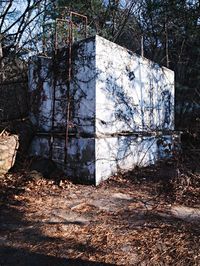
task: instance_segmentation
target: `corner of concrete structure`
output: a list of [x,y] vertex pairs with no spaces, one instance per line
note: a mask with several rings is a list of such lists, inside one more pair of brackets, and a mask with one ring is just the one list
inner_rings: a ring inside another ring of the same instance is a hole
[[[97,179],[96,162],[96,138],[95,140],[96,136],[96,89],[97,79],[95,79],[95,91],[94,89],[95,93],[94,95],[95,99],[95,103],[94,120],[95,121],[94,126],[94,154],[95,158],[94,159],[95,168],[94,175],[94,185],[97,186],[98,186],[100,182]],[[97,64],[96,60],[97,56],[96,58],[97,48],[98,40],[99,36],[97,35],[95,35],[95,69],[96,75],[95,73],[96,77],[98,75],[97,70]]]
[[[140,106],[140,103],[149,97],[147,78],[151,70],[151,67],[160,68],[157,64],[130,51],[96,34],[95,36],[85,39],[74,45],[76,49],[77,54],[74,58],[74,79],[76,79],[72,85],[77,93],[73,94],[76,110],[74,124],[78,125],[78,130],[70,137],[71,141],[68,150],[71,156],[68,169],[71,167],[72,175],[77,176],[78,175],[83,183],[91,184],[97,186],[103,181],[118,171],[119,166],[124,170],[128,170],[135,164],[144,160],[148,156],[151,158],[156,158],[157,147],[151,137],[147,137],[142,140],[135,137],[144,127],[140,120],[144,110],[144,104],[150,110],[150,104],[148,101]],[[169,76],[167,80],[169,84],[164,86],[164,90],[171,86],[172,88],[171,101],[171,118],[173,118],[174,98],[174,72],[167,68],[163,68],[158,75]],[[55,125],[62,131],[66,124],[66,118],[62,109],[66,110],[64,106],[59,104],[56,112]],[[44,122],[47,123],[52,109],[47,107],[47,99],[51,104],[52,98],[48,95],[43,93],[46,97],[44,97],[44,106],[40,111],[44,118],[42,122],[42,131],[47,131],[44,127]],[[62,157],[58,147],[64,148],[64,141],[60,141],[60,136],[55,136],[52,148],[55,160],[60,161]],[[65,80],[61,79],[57,90],[58,98],[63,97],[66,91]],[[46,149],[48,144],[44,137],[41,141],[38,137],[38,145],[45,148],[39,153],[44,154],[50,151]],[[156,112],[152,123],[158,131],[161,124],[156,122],[158,120],[162,122],[162,114],[159,120]],[[153,109],[160,110],[160,104],[158,99],[162,99],[160,90],[160,96],[156,98],[157,104]],[[42,87],[43,91],[50,91],[47,81]],[[173,131],[174,127],[174,123],[172,120],[168,129]],[[147,60],[152,66],[145,70]],[[41,71],[38,78],[41,78],[44,71]],[[43,62],[39,55],[36,59]],[[125,100],[125,104],[121,104],[121,99]],[[50,81],[54,80],[53,72]],[[46,63],[45,70],[50,67]],[[145,74],[141,78],[141,71]],[[135,85],[134,95],[132,90]],[[159,83],[155,78],[155,84]],[[126,95],[122,94],[126,89]],[[147,124],[146,117],[143,120]],[[112,120],[113,114],[116,119]],[[76,166],[76,173],[73,172]],[[80,55],[78,53],[80,47]],[[145,64],[141,64],[144,60]],[[103,93],[99,93],[102,89]],[[160,154],[163,154],[161,149]]]

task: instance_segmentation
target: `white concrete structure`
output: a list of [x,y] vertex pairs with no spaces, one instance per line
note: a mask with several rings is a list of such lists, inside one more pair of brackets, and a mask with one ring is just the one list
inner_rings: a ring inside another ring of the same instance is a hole
[[[68,67],[67,50],[60,51],[54,60],[41,57],[35,57],[30,64],[29,79],[29,86],[31,105],[31,117],[38,130],[31,147],[31,155],[40,155],[48,158],[52,153],[52,159],[65,170],[67,174],[82,181],[97,184],[111,175],[121,170],[125,171],[133,168],[137,165],[142,166],[154,163],[161,158],[167,157],[171,154],[173,146],[173,137],[171,133],[174,129],[174,72],[164,67],[159,66],[151,61],[135,54],[99,36],[95,36],[73,45],[72,52],[72,78],[69,87],[67,80]],[[67,120],[67,89],[70,93],[70,130],[68,147],[65,151],[65,132]],[[64,160],[67,151],[67,161]]]

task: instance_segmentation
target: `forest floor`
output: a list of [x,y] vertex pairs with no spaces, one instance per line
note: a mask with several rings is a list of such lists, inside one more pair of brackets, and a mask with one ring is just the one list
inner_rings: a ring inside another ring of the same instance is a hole
[[122,175],[114,176],[97,187],[82,185],[78,185],[66,180],[47,180],[36,172],[21,171],[16,173],[10,173],[0,178],[0,266],[33,266],[79,265],[184,265],[200,265],[200,172],[196,169],[190,170],[185,163],[167,162],[159,165],[141,169]]

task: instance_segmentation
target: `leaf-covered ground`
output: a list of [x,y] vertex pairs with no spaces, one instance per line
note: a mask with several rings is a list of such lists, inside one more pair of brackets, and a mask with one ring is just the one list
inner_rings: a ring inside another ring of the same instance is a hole
[[36,172],[21,172],[5,175],[0,178],[0,266],[23,265],[56,265],[171,265],[200,265],[200,206],[199,187],[200,175],[196,172],[186,171],[174,164],[169,163],[155,167],[151,167],[123,175],[113,177],[97,187],[92,186],[76,185],[69,181],[59,180],[47,180]]

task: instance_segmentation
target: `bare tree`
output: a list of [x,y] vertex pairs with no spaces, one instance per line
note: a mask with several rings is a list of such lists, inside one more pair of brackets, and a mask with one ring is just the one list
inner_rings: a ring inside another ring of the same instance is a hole
[[17,54],[21,49],[26,44],[32,39],[33,35],[29,36],[30,32],[34,32],[35,22],[44,11],[45,10],[40,8],[41,4],[45,1],[41,0],[34,1],[32,0],[21,1],[13,0],[8,1],[1,1],[0,12],[0,29],[1,39],[2,53],[2,57],[6,56],[12,51],[13,54]]

